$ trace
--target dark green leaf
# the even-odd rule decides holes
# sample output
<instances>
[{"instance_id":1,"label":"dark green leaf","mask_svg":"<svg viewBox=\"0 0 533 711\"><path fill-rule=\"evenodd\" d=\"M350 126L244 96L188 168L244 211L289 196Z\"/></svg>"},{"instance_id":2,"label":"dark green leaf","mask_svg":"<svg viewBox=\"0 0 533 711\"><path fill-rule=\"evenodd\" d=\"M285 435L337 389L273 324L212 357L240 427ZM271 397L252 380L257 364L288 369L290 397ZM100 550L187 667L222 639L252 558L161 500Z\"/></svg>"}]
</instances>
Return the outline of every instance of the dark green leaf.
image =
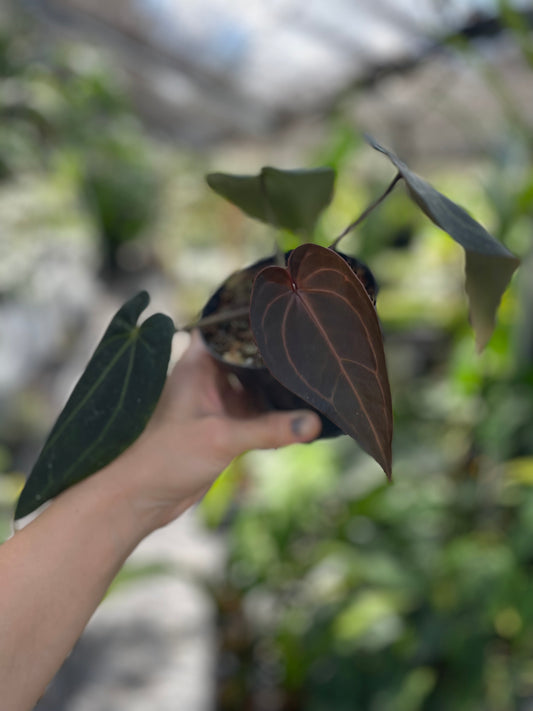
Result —
<instances>
[{"instance_id":1,"label":"dark green leaf","mask_svg":"<svg viewBox=\"0 0 533 711\"><path fill-rule=\"evenodd\" d=\"M328 206L332 199L335 177L335 173L332 169L325 167L309 170L281 170L270 167L263 167L259 175L253 176L234 175L218 173L209 174L206 178L208 184L215 192L234 204L250 216L277 227L299 232L311 233L321 212Z\"/></svg>"},{"instance_id":2,"label":"dark green leaf","mask_svg":"<svg viewBox=\"0 0 533 711\"><path fill-rule=\"evenodd\" d=\"M439 192L426 181L412 171L393 153L380 145L372 138L367 136L370 145L387 156L395 166L405 181L411 198L434 223L446 232L466 250L466 290L469 301L471 323L476 335L477 350L482 350L490 338L494 328L496 312L502 296L510 280L520 261L488 232L461 207Z\"/></svg>"},{"instance_id":3,"label":"dark green leaf","mask_svg":"<svg viewBox=\"0 0 533 711\"><path fill-rule=\"evenodd\" d=\"M156 405L165 382L172 339L175 330L171 319L163 314L155 314L138 327L137 320L150 301L148 294L142 291L121 307L112 320L52 430L20 496L14 518L26 516L47 500L107 465L129 446L143 431Z\"/></svg>"}]
</instances>

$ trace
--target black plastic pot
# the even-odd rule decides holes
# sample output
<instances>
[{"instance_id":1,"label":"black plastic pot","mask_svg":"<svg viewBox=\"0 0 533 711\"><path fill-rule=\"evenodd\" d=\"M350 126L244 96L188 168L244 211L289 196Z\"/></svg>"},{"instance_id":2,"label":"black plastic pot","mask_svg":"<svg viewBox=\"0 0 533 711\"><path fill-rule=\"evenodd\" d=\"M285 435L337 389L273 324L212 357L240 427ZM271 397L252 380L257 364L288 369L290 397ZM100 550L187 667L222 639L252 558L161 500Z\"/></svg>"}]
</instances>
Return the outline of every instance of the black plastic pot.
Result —
<instances>
[{"instance_id":1,"label":"black plastic pot","mask_svg":"<svg viewBox=\"0 0 533 711\"><path fill-rule=\"evenodd\" d=\"M217 327L212 326L208 329L202 329L202 336L209 352L227 371L233 373L260 408L267 410L282 410L313 409L320 416L322 423L321 438L335 437L344 434L340 428L316 409L310 407L307 402L290 391L277 380L265 366L245 365L229 362L222 354L219 348L214 347ZM223 314L223 304L230 300L232 310L249 305L252 287L255 277L263 268L276 264L276 257L272 256L258 261L230 275L220 286L208 301L202 311L202 319L219 311ZM351 266L363 283L374 303L377 290L377 286L374 278L367 266L353 257L337 252ZM237 290L238 296L233 300L227 297L234 295ZM249 328L249 317L239 317L245 319ZM286 262L291 251L285 253Z\"/></svg>"}]
</instances>

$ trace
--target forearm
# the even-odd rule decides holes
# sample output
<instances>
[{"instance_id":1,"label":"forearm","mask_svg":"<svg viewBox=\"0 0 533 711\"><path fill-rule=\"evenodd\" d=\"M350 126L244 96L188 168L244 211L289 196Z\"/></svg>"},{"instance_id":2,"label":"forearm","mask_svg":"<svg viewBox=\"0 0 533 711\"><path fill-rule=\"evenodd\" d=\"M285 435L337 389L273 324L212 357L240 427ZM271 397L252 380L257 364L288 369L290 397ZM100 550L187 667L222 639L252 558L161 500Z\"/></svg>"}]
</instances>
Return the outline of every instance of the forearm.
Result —
<instances>
[{"instance_id":1,"label":"forearm","mask_svg":"<svg viewBox=\"0 0 533 711\"><path fill-rule=\"evenodd\" d=\"M0 688L2 692L2 708L19 711L32 709L48 683L66 658L124 561L142 538L154 527L146 514L135 509L136 500L122 489L121 467L128 466L126 458L63 493L38 518L0 547Z\"/></svg>"}]
</instances>

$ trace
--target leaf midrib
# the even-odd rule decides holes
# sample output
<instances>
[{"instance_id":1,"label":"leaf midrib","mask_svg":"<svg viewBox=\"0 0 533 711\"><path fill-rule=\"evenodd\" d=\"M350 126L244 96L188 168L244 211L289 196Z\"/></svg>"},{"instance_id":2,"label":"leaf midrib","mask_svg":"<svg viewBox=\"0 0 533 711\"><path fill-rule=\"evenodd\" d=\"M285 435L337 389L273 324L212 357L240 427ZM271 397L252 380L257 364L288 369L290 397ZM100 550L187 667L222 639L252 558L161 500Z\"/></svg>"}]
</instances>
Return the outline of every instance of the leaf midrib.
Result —
<instances>
[{"instance_id":1,"label":"leaf midrib","mask_svg":"<svg viewBox=\"0 0 533 711\"><path fill-rule=\"evenodd\" d=\"M89 389L85 395L75 407L57 430L53 433L43 449L43 454L51 447L69 425L74 417L78 414L109 374L115 365L122 356L127 348L132 345L132 339L127 338L123 346L115 355ZM100 346L101 349L108 346L113 340L124 337L124 334L118 334L107 341L103 342Z\"/></svg>"}]
</instances>

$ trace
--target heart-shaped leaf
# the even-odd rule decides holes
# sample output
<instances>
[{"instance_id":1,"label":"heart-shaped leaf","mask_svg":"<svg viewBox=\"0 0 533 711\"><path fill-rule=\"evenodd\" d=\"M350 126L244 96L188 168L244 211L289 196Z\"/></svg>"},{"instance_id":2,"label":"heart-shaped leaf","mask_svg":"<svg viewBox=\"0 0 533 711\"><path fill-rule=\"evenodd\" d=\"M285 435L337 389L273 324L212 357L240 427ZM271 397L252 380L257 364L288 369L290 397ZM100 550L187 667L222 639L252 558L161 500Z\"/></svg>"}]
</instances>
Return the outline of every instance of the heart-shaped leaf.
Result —
<instances>
[{"instance_id":1,"label":"heart-shaped leaf","mask_svg":"<svg viewBox=\"0 0 533 711\"><path fill-rule=\"evenodd\" d=\"M252 329L262 356L269 370L282 384L324 414L361 445L382 467L389 478L391 474L392 408L381 330L374 306L362 283L342 258L332 250L311 244L304 244L291 253L286 268L274 266L265 268L256 276L251 299L250 317Z\"/></svg>"},{"instance_id":2,"label":"heart-shaped leaf","mask_svg":"<svg viewBox=\"0 0 533 711\"><path fill-rule=\"evenodd\" d=\"M325 167L309 170L282 170L271 167L263 167L259 175L253 176L234 175L219 173L213 173L206 176L207 183L215 192L234 204L250 216L279 228L283 228L296 232L312 233L317 220L321 213L330 203L333 195L335 173L332 169Z\"/></svg>"},{"instance_id":3,"label":"heart-shaped leaf","mask_svg":"<svg viewBox=\"0 0 533 711\"><path fill-rule=\"evenodd\" d=\"M16 507L15 518L26 516L46 501L110 463L138 437L149 420L161 393L166 377L172 339L175 329L171 319L163 314L156 314L147 319L141 326L137 326L137 320L150 301L148 294L142 291L125 304L113 318L96 350L56 422L25 485Z\"/></svg>"},{"instance_id":4,"label":"heart-shaped leaf","mask_svg":"<svg viewBox=\"0 0 533 711\"><path fill-rule=\"evenodd\" d=\"M465 287L469 301L471 323L475 333L477 349L481 351L491 337L495 323L496 312L502 296L510 280L520 261L488 232L461 207L439 192L426 181L412 171L393 153L379 144L371 137L367 136L367 140L372 147L386 155L391 161L405 181L411 198L436 225L445 231L466 250L466 282Z\"/></svg>"}]
</instances>

